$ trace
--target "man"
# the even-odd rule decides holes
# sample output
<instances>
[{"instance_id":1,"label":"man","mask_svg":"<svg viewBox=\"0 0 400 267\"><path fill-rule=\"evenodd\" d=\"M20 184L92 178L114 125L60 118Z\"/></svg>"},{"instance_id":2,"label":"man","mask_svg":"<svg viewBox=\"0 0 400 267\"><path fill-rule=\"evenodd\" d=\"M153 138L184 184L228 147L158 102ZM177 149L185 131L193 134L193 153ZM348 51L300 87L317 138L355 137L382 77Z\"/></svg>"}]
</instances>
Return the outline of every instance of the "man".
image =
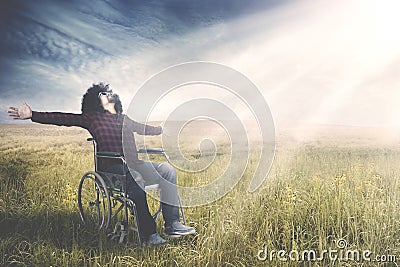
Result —
<instances>
[{"instance_id":1,"label":"man","mask_svg":"<svg viewBox=\"0 0 400 267\"><path fill-rule=\"evenodd\" d=\"M133 161L131 165L135 170L128 171L129 181L127 188L128 195L137 206L141 235L146 244L153 245L167 242L156 233L156 226L149 211L145 193L142 187L144 182L149 184L160 183L163 218L165 222L164 227L164 234L171 237L176 237L194 233L196 229L180 224L179 209L177 205L178 195L176 185L176 171L169 163L145 162L139 160L137 155L134 133L150 135L158 135L162 133L161 126L156 127L139 123L124 115L121 102L118 95L113 93L109 86L102 83L98 83L89 88L82 98L82 114L78 114L55 112L41 112L33 111L25 101L22 108L10 107L8 112L15 119L30 119L34 122L45 124L52 124L62 126L77 126L87 129L96 141L98 151L111 151L124 155L122 137L122 132L133 135L126 147L133 148L124 152ZM103 159L97 163L100 169L110 171L121 171L121 166L109 159Z\"/></svg>"}]
</instances>

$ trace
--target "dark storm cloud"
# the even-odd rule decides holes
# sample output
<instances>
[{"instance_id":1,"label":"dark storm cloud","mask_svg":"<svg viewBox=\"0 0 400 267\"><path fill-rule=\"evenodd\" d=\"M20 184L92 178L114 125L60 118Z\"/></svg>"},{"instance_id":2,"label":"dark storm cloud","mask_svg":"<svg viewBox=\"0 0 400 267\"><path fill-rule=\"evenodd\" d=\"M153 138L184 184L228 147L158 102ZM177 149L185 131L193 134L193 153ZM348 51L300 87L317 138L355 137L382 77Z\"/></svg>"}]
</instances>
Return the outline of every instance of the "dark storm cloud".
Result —
<instances>
[{"instance_id":1,"label":"dark storm cloud","mask_svg":"<svg viewBox=\"0 0 400 267\"><path fill-rule=\"evenodd\" d=\"M0 33L2 37L0 41L2 58L16 58L20 59L33 58L79 68L82 63L76 62L88 58L108 56L116 56L135 47L139 48L142 42L156 43L171 34L180 34L198 27L202 27L235 17L241 13L253 11L268 1L237 1L108 1L10 1L1 3L1 22ZM278 1L269 1L270 6ZM137 39L138 42L124 43Z\"/></svg>"},{"instance_id":2,"label":"dark storm cloud","mask_svg":"<svg viewBox=\"0 0 400 267\"><path fill-rule=\"evenodd\" d=\"M0 1L0 84L0 108L5 109L10 102L14 103L22 97L38 105L45 103L53 109L63 106L65 110L72 110L68 103L62 105L61 100L54 100L55 96L75 96L82 93L83 88L65 91L65 87L74 88L80 86L70 77L83 77L89 74L95 77L97 71L127 54L135 60L144 54L148 54L171 36L181 36L187 33L282 3L283 1L272 0L268 1L247 1L235 0L213 1L185 1L181 0L161 1L53 1L47 0L33 1L13 0L15 1ZM180 54L179 48L170 52Z\"/></svg>"}]
</instances>

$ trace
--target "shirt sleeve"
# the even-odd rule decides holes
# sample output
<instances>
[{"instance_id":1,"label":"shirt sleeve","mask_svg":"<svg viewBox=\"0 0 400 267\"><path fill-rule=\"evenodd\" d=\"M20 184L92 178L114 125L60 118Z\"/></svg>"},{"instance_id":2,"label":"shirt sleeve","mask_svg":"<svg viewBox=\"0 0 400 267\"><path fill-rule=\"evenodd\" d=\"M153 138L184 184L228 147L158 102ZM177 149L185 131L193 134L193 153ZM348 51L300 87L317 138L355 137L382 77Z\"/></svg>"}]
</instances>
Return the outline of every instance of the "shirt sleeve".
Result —
<instances>
[{"instance_id":1,"label":"shirt sleeve","mask_svg":"<svg viewBox=\"0 0 400 267\"><path fill-rule=\"evenodd\" d=\"M145 124L140 123L135 121L131 119L127 116L125 116L125 120L124 122L128 127L129 131L136 132L137 134L144 135L160 135L162 132L162 127L160 126L157 127Z\"/></svg>"},{"instance_id":2,"label":"shirt sleeve","mask_svg":"<svg viewBox=\"0 0 400 267\"><path fill-rule=\"evenodd\" d=\"M45 124L49 124L61 126L77 126L79 127L88 128L88 127L90 120L88 116L87 115L79 114L68 113L54 112L42 112L32 111L32 115L31 120L38 123Z\"/></svg>"}]
</instances>

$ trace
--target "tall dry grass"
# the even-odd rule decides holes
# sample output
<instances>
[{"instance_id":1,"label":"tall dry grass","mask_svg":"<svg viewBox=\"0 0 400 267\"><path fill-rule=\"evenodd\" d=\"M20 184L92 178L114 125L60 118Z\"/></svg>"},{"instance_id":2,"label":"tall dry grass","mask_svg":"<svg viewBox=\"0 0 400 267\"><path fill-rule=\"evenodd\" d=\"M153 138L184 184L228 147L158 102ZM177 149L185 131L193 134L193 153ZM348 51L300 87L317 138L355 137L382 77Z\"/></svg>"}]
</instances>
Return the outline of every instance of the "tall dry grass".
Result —
<instances>
[{"instance_id":1,"label":"tall dry grass","mask_svg":"<svg viewBox=\"0 0 400 267\"><path fill-rule=\"evenodd\" d=\"M92 146L86 140L87 132L72 128L15 125L17 126L0 126L0 181L0 266L380 266L395 266L391 262L332 261L327 258L311 261L278 260L276 253L262 262L256 256L266 245L268 252L283 250L288 251L321 250L338 248L336 242L341 239L347 242L347 249L372 250L371 258L377 255L396 255L400 258L400 206L399 181L400 151L397 146L348 144L342 145L339 140L326 143L322 141L297 144L283 142L279 144L274 163L268 178L257 192L252 194L247 193L247 187L257 160L253 154L244 177L234 189L221 199L202 207L185 208L185 214L190 224L198 228L196 235L170 240L168 245L161 247L139 247L134 243L119 245L109 240L104 234L86 228L81 223L77 207L76 192L80 178L87 170L93 169ZM215 165L204 173L194 175L178 172L180 183L184 185L203 183L223 166L227 155L221 154L216 157ZM159 220L158 231L163 226Z\"/></svg>"}]
</instances>

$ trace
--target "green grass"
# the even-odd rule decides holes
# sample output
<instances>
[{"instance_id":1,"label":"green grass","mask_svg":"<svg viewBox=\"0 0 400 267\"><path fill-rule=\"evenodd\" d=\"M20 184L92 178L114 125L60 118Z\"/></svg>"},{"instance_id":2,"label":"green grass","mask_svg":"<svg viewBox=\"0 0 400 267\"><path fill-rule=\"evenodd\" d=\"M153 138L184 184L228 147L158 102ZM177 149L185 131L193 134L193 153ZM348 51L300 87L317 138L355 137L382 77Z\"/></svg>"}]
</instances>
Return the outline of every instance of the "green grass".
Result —
<instances>
[{"instance_id":1,"label":"green grass","mask_svg":"<svg viewBox=\"0 0 400 267\"><path fill-rule=\"evenodd\" d=\"M335 140L304 143L280 143L271 172L261 188L252 194L246 192L255 160L253 156L244 178L234 189L221 199L205 206L186 208L184 212L190 224L198 228L197 235L171 240L166 247L139 247L134 243L118 245L108 239L104 234L85 228L80 220L76 198L76 192L80 178L84 172L93 169L92 145L85 141L88 134L84 131L73 128L16 125L0 127L0 181L0 266L278 266L361 266L362 262L349 261L335 262L329 260L300 262L272 260L261 261L257 259L257 254L266 244L269 252L273 250L295 251L337 249L336 240L345 239L348 245L346 249L371 250L376 255L397 255L400 259L400 199L398 178L400 174L400 150L396 145L362 144ZM190 175L179 172L179 184L192 185L205 183L225 164L227 155L217 155L214 165L205 173ZM364 266L380 266L377 262L364 262ZM396 266L391 263L382 263L381 266ZM161 232L161 219L157 226Z\"/></svg>"}]
</instances>

